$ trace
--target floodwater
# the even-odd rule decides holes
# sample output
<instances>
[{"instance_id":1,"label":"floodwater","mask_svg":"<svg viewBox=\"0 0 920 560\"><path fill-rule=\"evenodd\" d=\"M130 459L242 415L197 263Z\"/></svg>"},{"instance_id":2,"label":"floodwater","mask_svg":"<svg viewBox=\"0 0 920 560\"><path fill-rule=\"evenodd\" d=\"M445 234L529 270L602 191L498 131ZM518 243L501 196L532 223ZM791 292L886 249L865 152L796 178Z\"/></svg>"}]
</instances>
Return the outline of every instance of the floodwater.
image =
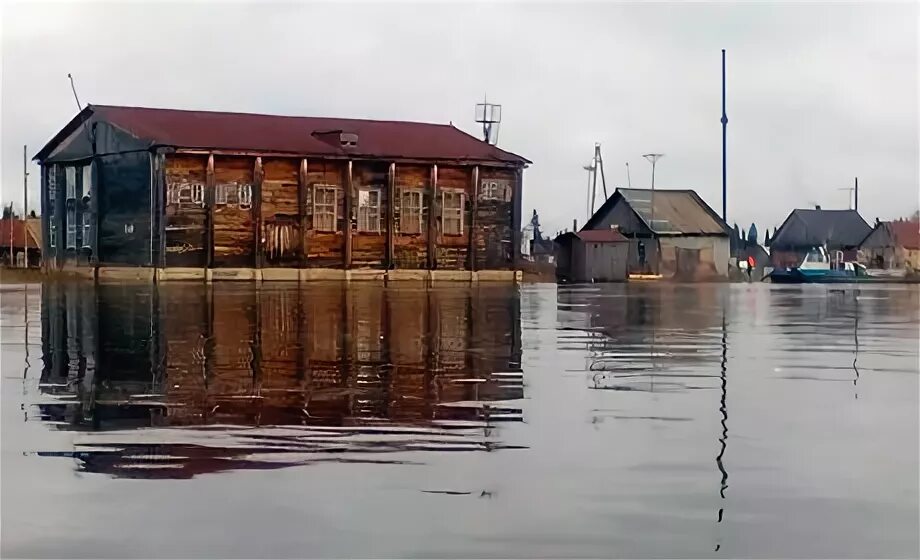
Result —
<instances>
[{"instance_id":1,"label":"floodwater","mask_svg":"<svg viewBox=\"0 0 920 560\"><path fill-rule=\"evenodd\" d=\"M647 284L580 286L530 285L433 288L360 284L239 284L139 286L52 284L0 285L2 361L2 557L914 557L918 556L918 355L920 291L916 285L774 286L766 284Z\"/></svg>"}]
</instances>

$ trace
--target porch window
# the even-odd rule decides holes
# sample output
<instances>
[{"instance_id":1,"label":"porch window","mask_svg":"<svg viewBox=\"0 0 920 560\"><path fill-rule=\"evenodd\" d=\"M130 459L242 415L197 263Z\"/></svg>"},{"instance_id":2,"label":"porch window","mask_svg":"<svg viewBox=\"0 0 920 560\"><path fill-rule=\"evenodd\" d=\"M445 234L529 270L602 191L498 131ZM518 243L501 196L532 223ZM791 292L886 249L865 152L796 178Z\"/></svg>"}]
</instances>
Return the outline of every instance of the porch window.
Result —
<instances>
[{"instance_id":1,"label":"porch window","mask_svg":"<svg viewBox=\"0 0 920 560\"><path fill-rule=\"evenodd\" d=\"M401 196L400 223L399 229L401 233L412 234L417 234L422 232L422 200L423 192L416 190L403 190Z\"/></svg>"},{"instance_id":2,"label":"porch window","mask_svg":"<svg viewBox=\"0 0 920 560\"><path fill-rule=\"evenodd\" d=\"M215 186L215 205L225 205L229 203L231 194L236 194L237 188L236 190L235 185L220 184Z\"/></svg>"},{"instance_id":3,"label":"porch window","mask_svg":"<svg viewBox=\"0 0 920 560\"><path fill-rule=\"evenodd\" d=\"M192 203L200 206L204 206L204 185L199 183L200 184L191 184L191 199Z\"/></svg>"},{"instance_id":4,"label":"porch window","mask_svg":"<svg viewBox=\"0 0 920 560\"><path fill-rule=\"evenodd\" d=\"M338 187L331 185L318 185L314 187L313 208L313 222L314 229L321 231L336 231L337 213L337 197Z\"/></svg>"},{"instance_id":5,"label":"porch window","mask_svg":"<svg viewBox=\"0 0 920 560\"><path fill-rule=\"evenodd\" d=\"M91 241L90 237L91 231L91 214L88 212L82 212L82 245L85 249L91 247Z\"/></svg>"},{"instance_id":6,"label":"porch window","mask_svg":"<svg viewBox=\"0 0 920 560\"><path fill-rule=\"evenodd\" d=\"M463 235L463 210L464 194L460 192L443 191L442 196L442 226L444 234L453 235Z\"/></svg>"},{"instance_id":7,"label":"porch window","mask_svg":"<svg viewBox=\"0 0 920 560\"><path fill-rule=\"evenodd\" d=\"M250 209L252 204L252 185L248 184L239 185L237 192L239 204L239 208L244 209Z\"/></svg>"},{"instance_id":8,"label":"porch window","mask_svg":"<svg viewBox=\"0 0 920 560\"><path fill-rule=\"evenodd\" d=\"M380 233L380 190L358 190L358 231Z\"/></svg>"},{"instance_id":9,"label":"porch window","mask_svg":"<svg viewBox=\"0 0 920 560\"><path fill-rule=\"evenodd\" d=\"M56 191L56 173L57 169L56 166L49 166L47 169L47 192L49 209L48 213L52 216L55 215Z\"/></svg>"},{"instance_id":10,"label":"porch window","mask_svg":"<svg viewBox=\"0 0 920 560\"><path fill-rule=\"evenodd\" d=\"M82 190L81 194L82 198L86 198L90 197L91 193L92 177L92 165L87 165L82 168Z\"/></svg>"},{"instance_id":11,"label":"porch window","mask_svg":"<svg viewBox=\"0 0 920 560\"><path fill-rule=\"evenodd\" d=\"M76 198L76 168L71 166L65 167L65 175L66 195L67 199L72 199Z\"/></svg>"},{"instance_id":12,"label":"porch window","mask_svg":"<svg viewBox=\"0 0 920 560\"><path fill-rule=\"evenodd\" d=\"M67 209L66 222L66 249L76 249L76 237L77 229L76 224L75 209L71 207Z\"/></svg>"},{"instance_id":13,"label":"porch window","mask_svg":"<svg viewBox=\"0 0 920 560\"><path fill-rule=\"evenodd\" d=\"M56 247L57 236L56 229L56 224L50 224L49 233L49 247L54 248Z\"/></svg>"}]
</instances>

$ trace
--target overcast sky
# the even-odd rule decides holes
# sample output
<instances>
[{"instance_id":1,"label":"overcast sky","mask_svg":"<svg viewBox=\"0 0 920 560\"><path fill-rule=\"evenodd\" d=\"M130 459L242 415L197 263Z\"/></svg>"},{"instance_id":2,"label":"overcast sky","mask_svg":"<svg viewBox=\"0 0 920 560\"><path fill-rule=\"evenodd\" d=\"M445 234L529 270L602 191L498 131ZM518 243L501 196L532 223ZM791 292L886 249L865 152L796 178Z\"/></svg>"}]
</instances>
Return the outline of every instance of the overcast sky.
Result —
<instances>
[{"instance_id":1,"label":"overcast sky","mask_svg":"<svg viewBox=\"0 0 920 560\"><path fill-rule=\"evenodd\" d=\"M524 216L536 208L549 232L585 221L586 171L596 141L601 142L609 190L627 183L625 163L629 161L633 187L648 187L651 167L640 154L663 151L656 173L656 188L694 188L717 212L721 210L720 48L728 51L728 221L774 228L796 207L846 208L854 176L860 177L860 210L867 221L905 216L918 208L918 9L916 4L793 4L473 3L453 4L407 3L73 2L53 4L2 3L2 139L2 196L21 207L23 143L31 156L77 112L66 75L73 72L82 104L89 103L304 115L447 122L478 135L473 106L484 96L504 106L499 145L535 162L525 173ZM37 204L38 171L30 165L31 207Z\"/></svg>"}]
</instances>

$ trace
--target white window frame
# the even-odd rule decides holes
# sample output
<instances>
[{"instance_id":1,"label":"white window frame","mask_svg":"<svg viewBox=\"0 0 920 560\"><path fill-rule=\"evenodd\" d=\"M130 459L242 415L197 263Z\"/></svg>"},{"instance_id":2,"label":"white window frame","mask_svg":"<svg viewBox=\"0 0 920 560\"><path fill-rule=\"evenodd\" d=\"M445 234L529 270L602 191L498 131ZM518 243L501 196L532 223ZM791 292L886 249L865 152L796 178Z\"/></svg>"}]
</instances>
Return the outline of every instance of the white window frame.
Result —
<instances>
[{"instance_id":1,"label":"white window frame","mask_svg":"<svg viewBox=\"0 0 920 560\"><path fill-rule=\"evenodd\" d=\"M91 248L90 238L91 230L91 217L92 219L91 213L86 211L81 214L82 224L82 247L87 248Z\"/></svg>"},{"instance_id":2,"label":"white window frame","mask_svg":"<svg viewBox=\"0 0 920 560\"><path fill-rule=\"evenodd\" d=\"M360 188L358 191L358 231L369 233L381 233L381 189L377 188ZM368 204L362 205L362 197L366 195ZM376 200L371 203L375 197Z\"/></svg>"},{"instance_id":3,"label":"white window frame","mask_svg":"<svg viewBox=\"0 0 920 560\"><path fill-rule=\"evenodd\" d=\"M239 185L237 189L238 205L240 209L250 209L252 205L252 185L248 184L242 184L244 185Z\"/></svg>"},{"instance_id":4,"label":"white window frame","mask_svg":"<svg viewBox=\"0 0 920 560\"><path fill-rule=\"evenodd\" d=\"M506 179L484 179L480 181L479 200L509 201L508 191L511 189L510 181Z\"/></svg>"},{"instance_id":5,"label":"white window frame","mask_svg":"<svg viewBox=\"0 0 920 560\"><path fill-rule=\"evenodd\" d=\"M441 211L442 233L446 235L464 235L464 214L465 192L445 190L441 194ZM448 231L447 225L449 220L458 223L458 231ZM447 201L449 196L452 200L455 196L458 201L458 205L448 208Z\"/></svg>"},{"instance_id":6,"label":"white window frame","mask_svg":"<svg viewBox=\"0 0 920 560\"><path fill-rule=\"evenodd\" d=\"M194 183L190 185L190 195L192 203L204 207L204 185L200 183Z\"/></svg>"},{"instance_id":7,"label":"white window frame","mask_svg":"<svg viewBox=\"0 0 920 560\"><path fill-rule=\"evenodd\" d=\"M48 177L47 181L48 195L49 213L52 217L55 215L56 193L56 174L57 166L49 166L48 171Z\"/></svg>"},{"instance_id":8,"label":"white window frame","mask_svg":"<svg viewBox=\"0 0 920 560\"><path fill-rule=\"evenodd\" d=\"M423 206L424 208L424 191L417 189L402 189L400 193L400 220L399 229L400 233L409 234L422 234L424 223ZM413 225L418 224L417 231L407 226ZM413 204L407 204L407 199L411 202L417 201L417 206Z\"/></svg>"},{"instance_id":9,"label":"white window frame","mask_svg":"<svg viewBox=\"0 0 920 560\"><path fill-rule=\"evenodd\" d=\"M230 193L237 190L234 185L226 184L219 184L215 186L215 205L226 205L230 203Z\"/></svg>"},{"instance_id":10,"label":"white window frame","mask_svg":"<svg viewBox=\"0 0 920 560\"><path fill-rule=\"evenodd\" d=\"M341 188L335 185L323 184L316 184L313 190L313 229L320 231L334 232L337 231L338 213L338 193ZM323 216L326 220L330 215L329 208L331 205L332 229L319 226L319 218L321 211ZM320 192L327 196L330 191L333 195L333 200L331 204L324 198L323 202L318 202Z\"/></svg>"},{"instance_id":11,"label":"white window frame","mask_svg":"<svg viewBox=\"0 0 920 560\"><path fill-rule=\"evenodd\" d=\"M68 199L76 199L76 167L71 166L67 166L65 169L65 175L66 197Z\"/></svg>"},{"instance_id":12,"label":"white window frame","mask_svg":"<svg viewBox=\"0 0 920 560\"><path fill-rule=\"evenodd\" d=\"M82 198L89 198L91 194L92 178L92 165L87 165L82 167L82 190L81 194Z\"/></svg>"},{"instance_id":13,"label":"white window frame","mask_svg":"<svg viewBox=\"0 0 920 560\"><path fill-rule=\"evenodd\" d=\"M57 238L56 224L49 224L49 248L56 248L56 236Z\"/></svg>"},{"instance_id":14,"label":"white window frame","mask_svg":"<svg viewBox=\"0 0 920 560\"><path fill-rule=\"evenodd\" d=\"M76 234L77 230L76 225L76 213L75 208L71 207L67 209L66 216L66 249L76 249Z\"/></svg>"}]
</instances>

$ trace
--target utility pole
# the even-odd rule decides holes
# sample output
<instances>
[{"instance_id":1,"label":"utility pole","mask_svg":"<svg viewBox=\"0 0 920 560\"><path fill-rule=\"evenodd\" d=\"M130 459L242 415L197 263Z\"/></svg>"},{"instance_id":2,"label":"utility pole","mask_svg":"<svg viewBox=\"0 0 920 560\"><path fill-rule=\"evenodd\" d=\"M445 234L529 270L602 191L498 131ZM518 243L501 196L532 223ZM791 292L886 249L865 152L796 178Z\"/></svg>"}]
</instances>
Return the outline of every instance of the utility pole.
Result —
<instances>
[{"instance_id":1,"label":"utility pole","mask_svg":"<svg viewBox=\"0 0 920 560\"><path fill-rule=\"evenodd\" d=\"M626 167L628 183L628 187L631 188L631 181L628 162L626 162Z\"/></svg>"},{"instance_id":2,"label":"utility pole","mask_svg":"<svg viewBox=\"0 0 920 560\"><path fill-rule=\"evenodd\" d=\"M722 128L722 217L723 221L727 221L727 185L726 162L726 146L727 130L726 97L725 49L722 49L722 114L721 118Z\"/></svg>"},{"instance_id":3,"label":"utility pole","mask_svg":"<svg viewBox=\"0 0 920 560\"><path fill-rule=\"evenodd\" d=\"M666 155L662 153L649 153L642 156L650 162L652 166L651 187L651 209L650 213L651 215L650 219L651 223L649 224L652 230L654 230L654 224L655 206L654 202L655 186L655 169L657 160Z\"/></svg>"},{"instance_id":4,"label":"utility pole","mask_svg":"<svg viewBox=\"0 0 920 560\"><path fill-rule=\"evenodd\" d=\"M23 232L24 236L23 241L24 259L23 268L28 268L28 222L26 221L28 217L28 176L29 176L27 164L27 145L23 145L23 172L24 176L23 207Z\"/></svg>"},{"instance_id":5,"label":"utility pole","mask_svg":"<svg viewBox=\"0 0 920 560\"><path fill-rule=\"evenodd\" d=\"M854 211L855 209L858 213L858 193L859 195L858 186L858 177L854 177Z\"/></svg>"}]
</instances>

